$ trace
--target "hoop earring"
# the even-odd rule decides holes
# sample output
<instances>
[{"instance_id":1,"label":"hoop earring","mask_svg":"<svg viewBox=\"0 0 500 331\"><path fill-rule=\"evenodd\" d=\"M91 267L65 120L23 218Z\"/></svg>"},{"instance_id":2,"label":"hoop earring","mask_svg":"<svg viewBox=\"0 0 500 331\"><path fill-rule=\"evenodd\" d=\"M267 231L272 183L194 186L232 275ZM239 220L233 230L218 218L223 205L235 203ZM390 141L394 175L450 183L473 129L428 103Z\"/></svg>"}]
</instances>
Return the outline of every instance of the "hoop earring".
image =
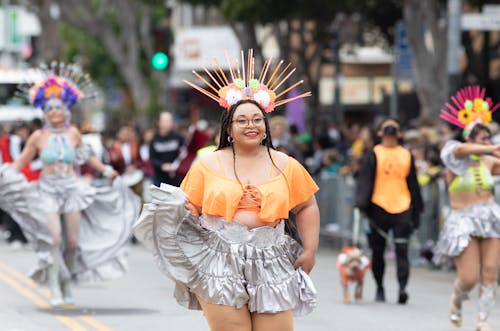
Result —
<instances>
[{"instance_id":1,"label":"hoop earring","mask_svg":"<svg viewBox=\"0 0 500 331\"><path fill-rule=\"evenodd\" d=\"M264 132L263 139L264 141L267 137L267 134L265 133Z\"/></svg>"},{"instance_id":2,"label":"hoop earring","mask_svg":"<svg viewBox=\"0 0 500 331\"><path fill-rule=\"evenodd\" d=\"M227 139L227 140L231 145L234 139L230 136L228 134Z\"/></svg>"}]
</instances>

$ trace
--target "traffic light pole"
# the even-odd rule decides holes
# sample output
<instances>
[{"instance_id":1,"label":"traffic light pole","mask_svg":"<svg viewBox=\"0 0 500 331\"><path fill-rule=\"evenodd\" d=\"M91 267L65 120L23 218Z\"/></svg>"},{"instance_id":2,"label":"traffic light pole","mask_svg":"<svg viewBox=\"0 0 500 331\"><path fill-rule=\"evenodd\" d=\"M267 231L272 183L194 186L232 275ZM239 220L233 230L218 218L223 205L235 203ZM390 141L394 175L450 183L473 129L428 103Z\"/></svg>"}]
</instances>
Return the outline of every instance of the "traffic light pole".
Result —
<instances>
[{"instance_id":1,"label":"traffic light pole","mask_svg":"<svg viewBox=\"0 0 500 331\"><path fill-rule=\"evenodd\" d=\"M460 44L461 28L462 0L448 0L448 28L447 37L448 41L447 58L448 88L448 95L454 95L460 87L460 78L459 55Z\"/></svg>"}]
</instances>

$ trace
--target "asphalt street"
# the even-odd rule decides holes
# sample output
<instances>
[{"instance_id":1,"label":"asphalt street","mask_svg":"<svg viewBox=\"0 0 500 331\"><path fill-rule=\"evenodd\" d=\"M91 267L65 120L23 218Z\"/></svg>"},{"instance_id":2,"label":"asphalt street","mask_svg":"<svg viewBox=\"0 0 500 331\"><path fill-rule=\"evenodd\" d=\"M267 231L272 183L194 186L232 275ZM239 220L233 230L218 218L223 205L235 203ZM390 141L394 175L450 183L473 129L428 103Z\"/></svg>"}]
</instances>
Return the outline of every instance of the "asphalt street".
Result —
<instances>
[{"instance_id":1,"label":"asphalt street","mask_svg":"<svg viewBox=\"0 0 500 331\"><path fill-rule=\"evenodd\" d=\"M177 304L173 298L173 283L159 272L154 263L151 253L139 245L130 247L129 271L125 277L111 282L76 287L74 291L77 307L72 309L52 309L48 304L48 290L33 283L25 276L35 261L35 254L28 249L14 250L2 241L0 247L0 331L55 331L64 330L87 331L124 331L209 330L201 312L187 310ZM295 318L295 330L314 331L329 331L333 330L354 331L436 331L459 330L451 325L447 319L449 297L454 273L449 271L437 271L421 267L412 269L409 289L410 299L407 305L396 304L397 287L393 261L390 259L386 274L386 289L387 303L375 303L373 299L375 291L371 274L367 274L364 303L358 304L343 304L336 262L337 251L328 247L322 247L318 255L317 264L311 275L319 294L318 308L308 316ZM477 291L464 306L464 324L461 330L475 330L475 324ZM493 328L500 329L500 305L496 305L490 321Z\"/></svg>"}]
</instances>

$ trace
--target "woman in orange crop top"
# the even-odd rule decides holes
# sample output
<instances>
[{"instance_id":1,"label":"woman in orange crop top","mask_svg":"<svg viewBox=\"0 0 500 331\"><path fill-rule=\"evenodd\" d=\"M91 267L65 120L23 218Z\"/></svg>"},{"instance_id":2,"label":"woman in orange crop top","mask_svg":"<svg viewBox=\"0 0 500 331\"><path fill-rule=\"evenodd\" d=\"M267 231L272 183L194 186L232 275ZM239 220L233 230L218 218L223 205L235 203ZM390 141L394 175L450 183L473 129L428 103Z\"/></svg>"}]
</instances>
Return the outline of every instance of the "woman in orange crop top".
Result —
<instances>
[{"instance_id":1,"label":"woman in orange crop top","mask_svg":"<svg viewBox=\"0 0 500 331\"><path fill-rule=\"evenodd\" d=\"M491 133L485 122L477 119L468 123L463 123L465 127L457 133L457 138L447 142L441 151L441 158L447 169L446 179L448 186L451 210L447 217L434 251L434 262L439 264L453 257L457 271L457 277L454 283L449 317L452 324L458 326L462 325L462 302L468 298L468 293L479 283L477 331L492 331L486 321L493 307L500 263L500 207L494 200L492 175L500 175L500 145L492 145L490 139ZM463 107L457 113L469 111L469 117L474 118L476 114L485 114L483 118L487 119L489 109L495 109L479 92L479 87L461 90L455 99L465 101ZM461 122L453 121L456 126ZM445 120L451 119L445 115ZM469 108L466 101L469 100Z\"/></svg>"},{"instance_id":2,"label":"woman in orange crop top","mask_svg":"<svg viewBox=\"0 0 500 331\"><path fill-rule=\"evenodd\" d=\"M275 106L269 102L273 97L263 84L259 85L252 79L244 85L243 79L235 78L234 83L219 90L220 103L227 110L222 114L219 145L215 151L204 155L193 164L179 188L163 184L152 189L153 203L146 204L135 229L135 236L154 251L159 268L176 282L175 297L180 304L190 309L202 309L212 331L230 330L234 331L293 330L293 316L307 314L316 307L316 291L308 275L314 266L319 237L319 212L314 194L319 188L304 168L294 159L273 149L266 114ZM296 214L297 228L302 242L302 246L283 231L290 211Z\"/></svg>"}]
</instances>

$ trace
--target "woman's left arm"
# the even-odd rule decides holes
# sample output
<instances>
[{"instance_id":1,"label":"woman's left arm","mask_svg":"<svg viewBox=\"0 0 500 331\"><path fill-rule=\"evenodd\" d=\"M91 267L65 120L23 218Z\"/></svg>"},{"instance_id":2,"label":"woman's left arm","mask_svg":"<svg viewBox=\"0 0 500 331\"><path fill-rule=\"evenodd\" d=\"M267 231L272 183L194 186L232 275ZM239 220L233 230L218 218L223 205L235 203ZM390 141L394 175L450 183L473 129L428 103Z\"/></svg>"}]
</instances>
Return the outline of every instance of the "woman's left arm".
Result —
<instances>
[{"instance_id":1,"label":"woman's left arm","mask_svg":"<svg viewBox=\"0 0 500 331\"><path fill-rule=\"evenodd\" d=\"M314 265L319 242L320 215L318 206L314 194L310 198L303 203L295 207L292 211L296 216L296 221L299 235L303 245L304 251L297 259L294 264L295 268L301 267L306 273L310 273Z\"/></svg>"}]
</instances>

